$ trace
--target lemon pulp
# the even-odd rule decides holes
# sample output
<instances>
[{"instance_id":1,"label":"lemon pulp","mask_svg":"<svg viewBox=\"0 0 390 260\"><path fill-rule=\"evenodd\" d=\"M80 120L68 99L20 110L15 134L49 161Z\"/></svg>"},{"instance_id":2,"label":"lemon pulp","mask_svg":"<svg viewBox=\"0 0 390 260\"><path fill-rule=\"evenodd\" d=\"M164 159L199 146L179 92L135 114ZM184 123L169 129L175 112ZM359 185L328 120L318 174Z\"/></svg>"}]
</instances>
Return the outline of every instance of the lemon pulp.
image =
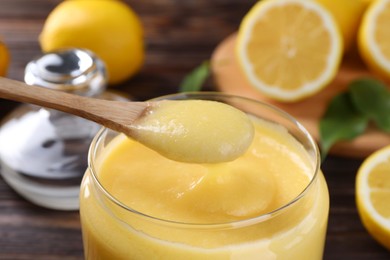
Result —
<instances>
[{"instance_id":1,"label":"lemon pulp","mask_svg":"<svg viewBox=\"0 0 390 260\"><path fill-rule=\"evenodd\" d=\"M342 52L342 43L340 31L333 17L319 4L314 1L305 1L293 0L289 1L273 0L265 0L257 3L244 18L240 26L237 39L236 54L241 68L248 81L253 87L269 97L279 100L289 102L296 101L312 95L326 86L334 77L340 64Z\"/></svg>"},{"instance_id":2,"label":"lemon pulp","mask_svg":"<svg viewBox=\"0 0 390 260\"><path fill-rule=\"evenodd\" d=\"M364 225L370 234L380 243L390 250L390 210L389 206L390 194L390 145L379 150L368 157L359 168L356 180L356 201L359 214Z\"/></svg>"}]
</instances>

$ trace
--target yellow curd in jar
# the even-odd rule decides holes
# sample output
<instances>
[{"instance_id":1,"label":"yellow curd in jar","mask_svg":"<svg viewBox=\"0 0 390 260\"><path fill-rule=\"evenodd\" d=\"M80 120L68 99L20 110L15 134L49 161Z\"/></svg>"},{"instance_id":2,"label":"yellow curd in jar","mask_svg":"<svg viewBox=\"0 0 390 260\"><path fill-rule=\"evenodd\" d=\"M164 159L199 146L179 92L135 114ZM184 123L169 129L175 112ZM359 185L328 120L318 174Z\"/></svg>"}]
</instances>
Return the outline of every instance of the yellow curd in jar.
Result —
<instances>
[{"instance_id":1,"label":"yellow curd in jar","mask_svg":"<svg viewBox=\"0 0 390 260\"><path fill-rule=\"evenodd\" d=\"M228 162L212 164L202 163L187 163L171 160L145 146L122 135L116 135L100 152L95 154L95 160L87 171L82 184L80 198L80 210L86 259L268 259L322 259L329 205L328 191L321 171L315 176L314 161L300 143L282 126L252 117L249 118L254 127L254 135L249 147L239 158Z\"/></svg>"}]
</instances>

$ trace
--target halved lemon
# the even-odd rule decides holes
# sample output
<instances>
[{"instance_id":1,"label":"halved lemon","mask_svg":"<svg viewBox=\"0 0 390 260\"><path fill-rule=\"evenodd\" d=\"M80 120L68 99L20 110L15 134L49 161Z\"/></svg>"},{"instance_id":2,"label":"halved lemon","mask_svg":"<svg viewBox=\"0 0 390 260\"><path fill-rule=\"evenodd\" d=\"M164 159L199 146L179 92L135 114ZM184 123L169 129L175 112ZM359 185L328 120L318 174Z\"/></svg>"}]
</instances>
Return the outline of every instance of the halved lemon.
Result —
<instances>
[{"instance_id":1,"label":"halved lemon","mask_svg":"<svg viewBox=\"0 0 390 260\"><path fill-rule=\"evenodd\" d=\"M371 235L380 243L388 249L390 250L390 145L379 150L368 157L359 168L356 180L356 200L359 214L363 224Z\"/></svg>"},{"instance_id":2,"label":"halved lemon","mask_svg":"<svg viewBox=\"0 0 390 260\"><path fill-rule=\"evenodd\" d=\"M390 78L390 0L379 0L373 2L368 8L363 17L358 34L358 45L360 53L366 64L375 72L380 75Z\"/></svg>"},{"instance_id":3,"label":"halved lemon","mask_svg":"<svg viewBox=\"0 0 390 260\"><path fill-rule=\"evenodd\" d=\"M244 74L251 85L269 97L282 101L296 101L314 94L326 86L334 77L338 70L343 51L341 34L337 25L331 14L317 2L304 0L264 0L257 3L244 18L240 26L237 39L237 57Z\"/></svg>"}]
</instances>

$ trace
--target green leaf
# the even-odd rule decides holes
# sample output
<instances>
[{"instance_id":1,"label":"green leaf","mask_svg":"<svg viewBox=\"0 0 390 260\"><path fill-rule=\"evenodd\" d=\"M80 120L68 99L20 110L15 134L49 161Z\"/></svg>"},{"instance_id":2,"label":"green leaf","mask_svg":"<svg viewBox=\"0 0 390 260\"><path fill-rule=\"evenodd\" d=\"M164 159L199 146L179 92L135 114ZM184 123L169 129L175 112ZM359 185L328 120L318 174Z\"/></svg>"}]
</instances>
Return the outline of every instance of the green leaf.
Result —
<instances>
[{"instance_id":1,"label":"green leaf","mask_svg":"<svg viewBox=\"0 0 390 260\"><path fill-rule=\"evenodd\" d=\"M349 89L352 100L356 108L363 114L367 117L375 122L378 128L390 133L390 92L384 84L378 80L366 78L366 79L357 80L351 83Z\"/></svg>"},{"instance_id":2,"label":"green leaf","mask_svg":"<svg viewBox=\"0 0 390 260\"><path fill-rule=\"evenodd\" d=\"M204 83L207 79L210 74L210 65L208 61L204 61L204 62L193 70L185 77L180 85L179 91L182 92L189 92L202 90L201 89Z\"/></svg>"},{"instance_id":3,"label":"green leaf","mask_svg":"<svg viewBox=\"0 0 390 260\"><path fill-rule=\"evenodd\" d=\"M362 134L365 130L368 124L368 118L357 111L350 97L349 93L343 93L334 97L331 101L324 115L320 120L319 129L321 141L320 145L321 147L322 158L324 159L332 146L337 142L343 140L350 140Z\"/></svg>"}]
</instances>

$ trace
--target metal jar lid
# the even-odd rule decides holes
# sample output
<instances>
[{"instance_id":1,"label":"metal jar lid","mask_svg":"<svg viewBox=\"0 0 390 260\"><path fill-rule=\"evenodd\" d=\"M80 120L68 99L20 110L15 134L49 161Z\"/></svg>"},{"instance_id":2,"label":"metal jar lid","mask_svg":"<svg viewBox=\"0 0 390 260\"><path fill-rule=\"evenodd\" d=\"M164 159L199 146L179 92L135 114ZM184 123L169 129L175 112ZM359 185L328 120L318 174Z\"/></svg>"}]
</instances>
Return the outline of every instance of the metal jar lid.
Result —
<instances>
[{"instance_id":1,"label":"metal jar lid","mask_svg":"<svg viewBox=\"0 0 390 260\"><path fill-rule=\"evenodd\" d=\"M26 67L24 80L27 84L49 88L57 90L85 96L94 96L98 95L104 91L107 83L107 72L104 64L93 52L83 49L71 48L47 53L29 62Z\"/></svg>"}]
</instances>

